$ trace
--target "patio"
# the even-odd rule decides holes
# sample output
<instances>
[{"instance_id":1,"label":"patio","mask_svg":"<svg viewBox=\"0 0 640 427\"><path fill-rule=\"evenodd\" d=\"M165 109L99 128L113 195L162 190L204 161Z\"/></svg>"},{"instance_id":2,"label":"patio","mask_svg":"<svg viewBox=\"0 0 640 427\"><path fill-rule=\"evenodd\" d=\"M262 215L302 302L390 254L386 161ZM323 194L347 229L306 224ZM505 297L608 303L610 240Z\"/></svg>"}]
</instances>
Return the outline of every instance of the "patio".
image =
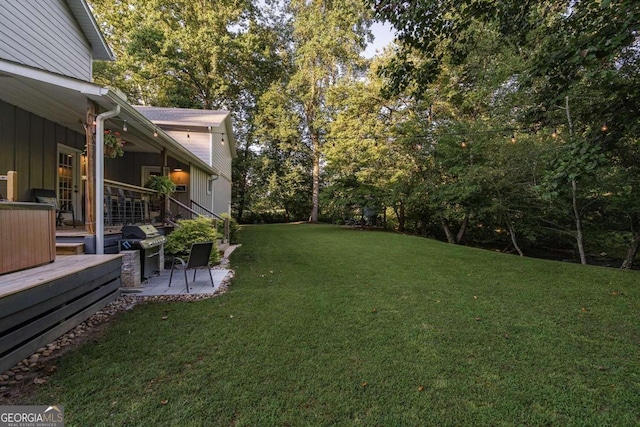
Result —
<instances>
[{"instance_id":1,"label":"patio","mask_svg":"<svg viewBox=\"0 0 640 427\"><path fill-rule=\"evenodd\" d=\"M226 248L222 257L220 265L214 267L211 269L214 285L212 288L209 276L205 271L198 271L196 275L196 280L193 280L193 271L187 271L187 277L189 281L190 292L187 293L183 271L179 269L174 270L174 275L171 286L169 286L169 281L171 273L171 269L165 269L158 274L152 276L143 282L140 287L125 287L121 288L121 293L141 297L171 295L212 295L218 293L221 289L221 287L233 277L233 271L224 267L229 265L228 259L231 254L239 245L231 245Z\"/></svg>"},{"instance_id":2,"label":"patio","mask_svg":"<svg viewBox=\"0 0 640 427\"><path fill-rule=\"evenodd\" d=\"M167 295L205 295L214 294L219 290L222 283L230 274L231 270L215 268L211 270L214 283L213 288L208 275L205 271L201 270L197 273L195 282L193 279L193 272L188 270L187 275L189 283L190 292L187 293L182 270L175 269L171 286L169 287L170 269L166 269L157 275L152 276L143 283L140 288L121 288L122 294L130 294L141 297Z\"/></svg>"}]
</instances>

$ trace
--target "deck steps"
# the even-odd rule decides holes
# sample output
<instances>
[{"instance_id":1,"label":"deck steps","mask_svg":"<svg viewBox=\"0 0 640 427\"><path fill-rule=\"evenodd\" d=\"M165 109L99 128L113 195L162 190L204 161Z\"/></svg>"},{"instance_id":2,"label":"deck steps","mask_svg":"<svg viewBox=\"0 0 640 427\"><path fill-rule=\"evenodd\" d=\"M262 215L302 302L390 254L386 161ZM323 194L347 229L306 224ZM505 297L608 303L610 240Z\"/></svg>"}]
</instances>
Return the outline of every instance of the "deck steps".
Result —
<instances>
[{"instance_id":1,"label":"deck steps","mask_svg":"<svg viewBox=\"0 0 640 427\"><path fill-rule=\"evenodd\" d=\"M79 243L71 242L66 242L62 243L58 242L56 244L56 255L77 255L84 254L84 243L78 242Z\"/></svg>"}]
</instances>

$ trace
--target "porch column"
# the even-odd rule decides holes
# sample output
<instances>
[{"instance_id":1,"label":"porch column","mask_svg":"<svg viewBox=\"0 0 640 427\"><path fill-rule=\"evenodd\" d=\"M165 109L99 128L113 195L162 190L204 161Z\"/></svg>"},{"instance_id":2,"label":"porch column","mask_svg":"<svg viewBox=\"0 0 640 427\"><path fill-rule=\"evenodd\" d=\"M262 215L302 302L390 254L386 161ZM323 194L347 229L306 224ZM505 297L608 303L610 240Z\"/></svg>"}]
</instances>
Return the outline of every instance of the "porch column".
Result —
<instances>
[{"instance_id":1,"label":"porch column","mask_svg":"<svg viewBox=\"0 0 640 427\"><path fill-rule=\"evenodd\" d=\"M162 195L161 203L160 206L160 210L161 224L164 224L165 222L166 215L168 211L169 199L164 195ZM161 152L162 160L161 173L163 176L168 164L168 153L166 147L163 147Z\"/></svg>"},{"instance_id":2,"label":"porch column","mask_svg":"<svg viewBox=\"0 0 640 427\"><path fill-rule=\"evenodd\" d=\"M96 159L95 190L96 198L95 209L96 235L95 241L96 247L96 254L104 254L104 208L103 204L104 196L104 123L107 119L115 116L120 113L120 105L116 105L115 109L102 113L96 117L96 151L95 155Z\"/></svg>"},{"instance_id":3,"label":"porch column","mask_svg":"<svg viewBox=\"0 0 640 427\"><path fill-rule=\"evenodd\" d=\"M95 105L92 101L88 101L86 114L85 125L86 155L86 170L85 195L85 230L90 235L96 235L95 225L96 223L95 212L95 167L96 162L95 151L95 129L94 125L95 117Z\"/></svg>"}]
</instances>

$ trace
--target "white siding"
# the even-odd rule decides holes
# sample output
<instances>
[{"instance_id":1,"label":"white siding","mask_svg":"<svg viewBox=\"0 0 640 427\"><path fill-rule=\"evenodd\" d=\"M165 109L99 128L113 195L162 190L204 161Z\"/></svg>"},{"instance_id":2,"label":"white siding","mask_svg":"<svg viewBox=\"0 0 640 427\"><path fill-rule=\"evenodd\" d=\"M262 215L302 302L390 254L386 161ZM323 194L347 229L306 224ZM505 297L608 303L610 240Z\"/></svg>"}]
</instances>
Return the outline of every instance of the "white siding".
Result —
<instances>
[{"instance_id":1,"label":"white siding","mask_svg":"<svg viewBox=\"0 0 640 427\"><path fill-rule=\"evenodd\" d=\"M208 182L211 176L198 168L192 165L190 177L191 178L190 189L190 195L191 199L200 205L213 212L213 192L208 194L207 190ZM194 210L199 211L198 207L194 207Z\"/></svg>"},{"instance_id":2,"label":"white siding","mask_svg":"<svg viewBox=\"0 0 640 427\"><path fill-rule=\"evenodd\" d=\"M210 133L199 133L191 131L189 132L168 130L167 133L184 147L200 159L207 164L211 165Z\"/></svg>"},{"instance_id":3,"label":"white siding","mask_svg":"<svg viewBox=\"0 0 640 427\"><path fill-rule=\"evenodd\" d=\"M223 140L223 135L214 133L212 136L212 165L219 173L230 181L232 176L231 167L231 157L230 150L228 146L229 140Z\"/></svg>"},{"instance_id":4,"label":"white siding","mask_svg":"<svg viewBox=\"0 0 640 427\"><path fill-rule=\"evenodd\" d=\"M214 212L220 214L224 213L228 213L229 205L231 201L232 186L231 181L221 176L214 182Z\"/></svg>"},{"instance_id":5,"label":"white siding","mask_svg":"<svg viewBox=\"0 0 640 427\"><path fill-rule=\"evenodd\" d=\"M61 0L1 0L0 5L0 58L87 81L92 81L92 59L91 48L65 1Z\"/></svg>"}]
</instances>

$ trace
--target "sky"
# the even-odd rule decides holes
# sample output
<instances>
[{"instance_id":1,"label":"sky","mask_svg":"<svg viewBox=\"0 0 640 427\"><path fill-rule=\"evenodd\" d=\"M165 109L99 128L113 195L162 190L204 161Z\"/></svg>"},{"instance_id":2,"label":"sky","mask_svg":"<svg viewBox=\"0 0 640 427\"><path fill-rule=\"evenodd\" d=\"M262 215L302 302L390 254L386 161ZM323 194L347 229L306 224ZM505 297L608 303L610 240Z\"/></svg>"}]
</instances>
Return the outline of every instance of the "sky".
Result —
<instances>
[{"instance_id":1,"label":"sky","mask_svg":"<svg viewBox=\"0 0 640 427\"><path fill-rule=\"evenodd\" d=\"M390 25L386 23L382 23L374 22L371 29L373 34L375 38L373 42L369 44L363 55L367 58L371 58L377 53L382 52L383 48L393 41L394 37L394 33Z\"/></svg>"}]
</instances>

